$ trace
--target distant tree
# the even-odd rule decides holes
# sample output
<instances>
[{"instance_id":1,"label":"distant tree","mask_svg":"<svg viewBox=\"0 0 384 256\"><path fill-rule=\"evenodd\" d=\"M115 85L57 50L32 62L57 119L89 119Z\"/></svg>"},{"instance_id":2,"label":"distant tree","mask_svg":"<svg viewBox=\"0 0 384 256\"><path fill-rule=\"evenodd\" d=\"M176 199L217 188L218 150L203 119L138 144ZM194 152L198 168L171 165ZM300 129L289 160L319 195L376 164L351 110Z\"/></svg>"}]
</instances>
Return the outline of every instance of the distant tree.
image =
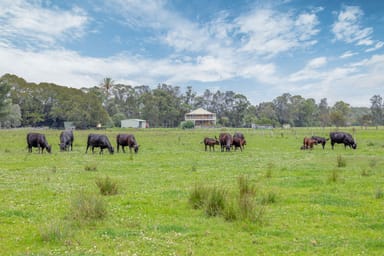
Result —
<instances>
[{"instance_id":1,"label":"distant tree","mask_svg":"<svg viewBox=\"0 0 384 256\"><path fill-rule=\"evenodd\" d=\"M327 100L326 98L322 98L318 106L318 118L320 123L322 127L329 126L330 124L330 110L328 105Z\"/></svg>"},{"instance_id":2,"label":"distant tree","mask_svg":"<svg viewBox=\"0 0 384 256\"><path fill-rule=\"evenodd\" d=\"M9 114L11 101L8 94L9 94L11 86L5 81L3 80L1 81L0 82L0 118L2 118Z\"/></svg>"},{"instance_id":3,"label":"distant tree","mask_svg":"<svg viewBox=\"0 0 384 256\"><path fill-rule=\"evenodd\" d=\"M275 99L273 101L274 106L276 113L277 118L280 124L280 125L287 124L293 124L292 117L292 112L291 105L292 107L291 100L291 95L288 93L284 93L283 95L279 96Z\"/></svg>"},{"instance_id":4,"label":"distant tree","mask_svg":"<svg viewBox=\"0 0 384 256\"><path fill-rule=\"evenodd\" d=\"M347 125L348 116L350 111L350 106L349 104L342 101L337 101L332 108L330 114L331 123L338 127L345 126Z\"/></svg>"},{"instance_id":5,"label":"distant tree","mask_svg":"<svg viewBox=\"0 0 384 256\"><path fill-rule=\"evenodd\" d=\"M100 82L100 87L104 89L107 97L109 96L109 92L111 88L112 88L114 84L114 80L111 79L113 78L107 77L106 78L105 77L101 83Z\"/></svg>"},{"instance_id":6,"label":"distant tree","mask_svg":"<svg viewBox=\"0 0 384 256\"><path fill-rule=\"evenodd\" d=\"M372 119L374 125L378 126L383 124L383 107L384 109L383 101L382 97L379 95L375 95L370 99L371 103L371 107Z\"/></svg>"}]
</instances>

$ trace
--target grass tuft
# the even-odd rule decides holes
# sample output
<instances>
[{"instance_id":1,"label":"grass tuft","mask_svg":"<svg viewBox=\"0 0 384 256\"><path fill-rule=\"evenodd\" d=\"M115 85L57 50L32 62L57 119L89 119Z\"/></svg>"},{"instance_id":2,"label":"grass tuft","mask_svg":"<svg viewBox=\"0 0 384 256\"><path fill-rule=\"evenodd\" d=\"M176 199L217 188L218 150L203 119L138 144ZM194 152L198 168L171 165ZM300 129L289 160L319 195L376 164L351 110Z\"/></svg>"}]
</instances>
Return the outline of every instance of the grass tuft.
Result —
<instances>
[{"instance_id":1,"label":"grass tuft","mask_svg":"<svg viewBox=\"0 0 384 256\"><path fill-rule=\"evenodd\" d=\"M98 187L102 195L116 195L118 192L118 186L116 182L111 180L109 177L107 177L103 179L100 178L96 180L96 184Z\"/></svg>"},{"instance_id":2,"label":"grass tuft","mask_svg":"<svg viewBox=\"0 0 384 256\"><path fill-rule=\"evenodd\" d=\"M62 223L52 222L51 222L43 226L40 230L40 236L43 242L56 242L61 241L67 237L69 233L70 228L66 225Z\"/></svg>"},{"instance_id":3,"label":"grass tuft","mask_svg":"<svg viewBox=\"0 0 384 256\"><path fill-rule=\"evenodd\" d=\"M95 165L86 165L84 168L85 171L97 171L97 166Z\"/></svg>"},{"instance_id":4,"label":"grass tuft","mask_svg":"<svg viewBox=\"0 0 384 256\"><path fill-rule=\"evenodd\" d=\"M194 189L191 192L189 198L189 202L193 209L199 209L204 207L205 202L207 199L209 194L209 190L205 187L201 185L195 185Z\"/></svg>"},{"instance_id":5,"label":"grass tuft","mask_svg":"<svg viewBox=\"0 0 384 256\"><path fill-rule=\"evenodd\" d=\"M346 159L344 158L340 155L338 155L337 158L337 167L346 167L347 163L346 164Z\"/></svg>"},{"instance_id":6,"label":"grass tuft","mask_svg":"<svg viewBox=\"0 0 384 256\"><path fill-rule=\"evenodd\" d=\"M328 179L329 182L336 182L338 181L340 177L339 176L339 171L337 169L333 169Z\"/></svg>"},{"instance_id":7,"label":"grass tuft","mask_svg":"<svg viewBox=\"0 0 384 256\"><path fill-rule=\"evenodd\" d=\"M71 204L71 209L70 216L71 218L80 222L85 221L100 220L106 217L107 213L106 206L104 202L100 196L89 194L82 193L72 199Z\"/></svg>"},{"instance_id":8,"label":"grass tuft","mask_svg":"<svg viewBox=\"0 0 384 256\"><path fill-rule=\"evenodd\" d=\"M375 197L376 199L380 199L384 197L384 193L381 188L379 188L376 190Z\"/></svg>"},{"instance_id":9,"label":"grass tuft","mask_svg":"<svg viewBox=\"0 0 384 256\"><path fill-rule=\"evenodd\" d=\"M207 201L205 209L205 213L209 216L218 216L223 213L224 208L225 210L226 202L226 196L227 192L223 189L215 187L210 192L210 194Z\"/></svg>"}]
</instances>

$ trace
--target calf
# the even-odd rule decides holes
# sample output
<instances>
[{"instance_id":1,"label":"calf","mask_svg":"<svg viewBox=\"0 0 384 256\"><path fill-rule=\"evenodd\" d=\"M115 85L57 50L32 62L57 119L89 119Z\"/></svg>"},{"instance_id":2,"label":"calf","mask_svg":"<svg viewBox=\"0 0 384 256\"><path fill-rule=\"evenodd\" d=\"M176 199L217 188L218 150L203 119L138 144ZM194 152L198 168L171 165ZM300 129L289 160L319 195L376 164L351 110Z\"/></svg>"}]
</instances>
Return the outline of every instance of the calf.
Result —
<instances>
[{"instance_id":1,"label":"calf","mask_svg":"<svg viewBox=\"0 0 384 256\"><path fill-rule=\"evenodd\" d=\"M64 130L66 131L62 131L60 135L60 142L59 146L61 151L66 151L70 149L72 152L74 137L72 130Z\"/></svg>"},{"instance_id":2,"label":"calf","mask_svg":"<svg viewBox=\"0 0 384 256\"><path fill-rule=\"evenodd\" d=\"M124 147L127 146L129 147L131 153L133 148L135 153L138 153L139 147L133 134L118 134L116 138L117 146L117 152L119 152L119 146L122 146L122 149L125 154L125 150Z\"/></svg>"},{"instance_id":3,"label":"calf","mask_svg":"<svg viewBox=\"0 0 384 256\"><path fill-rule=\"evenodd\" d=\"M102 154L104 148L108 148L108 149L111 155L112 154L114 153L114 150L107 136L106 135L94 134L89 134L88 136L86 152L84 153L87 153L89 147L91 146L92 148L92 153L94 153L94 148L96 147L100 147L100 154Z\"/></svg>"},{"instance_id":4,"label":"calf","mask_svg":"<svg viewBox=\"0 0 384 256\"><path fill-rule=\"evenodd\" d=\"M241 139L240 142L240 148L244 149L245 144L246 146L246 141L244 136L243 133L237 132L233 135L233 139L237 138ZM236 147L235 148L236 150Z\"/></svg>"},{"instance_id":5,"label":"calf","mask_svg":"<svg viewBox=\"0 0 384 256\"><path fill-rule=\"evenodd\" d=\"M216 138L211 138L205 137L203 141L203 142L205 145L205 151L207 151L207 147L209 146L210 152L212 147L213 151L215 151L215 145L219 145L220 143L216 136L214 137Z\"/></svg>"},{"instance_id":6,"label":"calf","mask_svg":"<svg viewBox=\"0 0 384 256\"><path fill-rule=\"evenodd\" d=\"M303 149L313 149L313 145L316 145L317 143L317 141L311 138L304 137L303 144L302 150Z\"/></svg>"},{"instance_id":7,"label":"calf","mask_svg":"<svg viewBox=\"0 0 384 256\"><path fill-rule=\"evenodd\" d=\"M324 149L325 145L327 140L329 140L329 138L326 139L326 138L321 137L317 136L312 136L311 138L317 141L317 144L321 144L323 149Z\"/></svg>"},{"instance_id":8,"label":"calf","mask_svg":"<svg viewBox=\"0 0 384 256\"><path fill-rule=\"evenodd\" d=\"M32 147L37 147L39 153L43 153L43 152L45 148L48 153L51 153L51 147L48 143L46 139L44 134L36 133L28 133L27 136L28 151L31 152L32 152Z\"/></svg>"}]
</instances>

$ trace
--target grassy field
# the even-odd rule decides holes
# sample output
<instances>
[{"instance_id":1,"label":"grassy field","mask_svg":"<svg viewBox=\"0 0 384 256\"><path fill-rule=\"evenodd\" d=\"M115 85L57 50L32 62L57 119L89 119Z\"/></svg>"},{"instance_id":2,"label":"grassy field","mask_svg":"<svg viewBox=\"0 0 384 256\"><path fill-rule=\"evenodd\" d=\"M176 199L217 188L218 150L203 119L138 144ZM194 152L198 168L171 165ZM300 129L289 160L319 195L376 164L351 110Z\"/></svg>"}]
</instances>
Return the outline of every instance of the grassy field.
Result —
<instances>
[{"instance_id":1,"label":"grassy field","mask_svg":"<svg viewBox=\"0 0 384 256\"><path fill-rule=\"evenodd\" d=\"M319 145L312 150L300 150L303 137L314 135L327 137L331 128L278 130L227 129L231 133L242 131L248 141L244 151L220 152L219 147L213 152L205 152L202 141L205 136L214 137L224 130L186 130L166 129L75 131L74 151L70 152L59 152L59 130L42 130L53 148L52 154L27 153L26 142L27 129L9 130L0 130L0 255L382 255L384 250L384 128L375 129L348 128L340 129L356 135L357 150L345 149L340 143L332 151L328 142L324 151ZM92 132L106 134L114 146L117 132L134 133L140 146L139 154L121 153L85 154L87 134ZM199 208L194 208L191 202L193 192L201 188L210 191L222 191L224 210L215 216L208 214L207 201ZM251 189L251 199L244 207L239 186L239 179L244 179ZM102 195L99 184L113 187L117 193L110 195ZM251 210L249 217L241 214L244 209Z\"/></svg>"}]
</instances>

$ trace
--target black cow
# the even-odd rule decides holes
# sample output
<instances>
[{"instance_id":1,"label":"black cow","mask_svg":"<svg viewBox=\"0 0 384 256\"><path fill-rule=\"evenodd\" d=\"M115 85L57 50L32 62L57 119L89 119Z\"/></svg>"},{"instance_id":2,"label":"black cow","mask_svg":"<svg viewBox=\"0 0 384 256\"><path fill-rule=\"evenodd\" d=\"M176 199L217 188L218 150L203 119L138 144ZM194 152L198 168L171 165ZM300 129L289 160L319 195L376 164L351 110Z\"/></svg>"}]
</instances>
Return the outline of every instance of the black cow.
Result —
<instances>
[{"instance_id":1,"label":"black cow","mask_svg":"<svg viewBox=\"0 0 384 256\"><path fill-rule=\"evenodd\" d=\"M62 131L60 135L60 142L59 146L61 151L69 151L69 147L72 152L73 146L74 136L72 130L64 130L66 131Z\"/></svg>"},{"instance_id":2,"label":"black cow","mask_svg":"<svg viewBox=\"0 0 384 256\"><path fill-rule=\"evenodd\" d=\"M117 152L119 152L119 147L121 144L123 152L125 153L125 151L124 147L127 146L129 147L131 153L133 148L135 153L138 153L139 147L133 134L118 134L116 138L117 146Z\"/></svg>"},{"instance_id":3,"label":"black cow","mask_svg":"<svg viewBox=\"0 0 384 256\"><path fill-rule=\"evenodd\" d=\"M86 152L84 153L87 153L89 147L91 146L92 148L92 153L94 153L94 148L96 147L100 147L100 154L102 154L104 148L108 148L108 149L111 155L112 154L114 153L114 150L107 136L106 135L96 134L89 134L88 136Z\"/></svg>"},{"instance_id":4,"label":"black cow","mask_svg":"<svg viewBox=\"0 0 384 256\"><path fill-rule=\"evenodd\" d=\"M334 149L334 145L335 143L340 144L344 144L346 150L346 146L348 146L353 149L357 149L357 145L354 140L351 134L344 132L331 132L330 135L332 149Z\"/></svg>"},{"instance_id":5,"label":"black cow","mask_svg":"<svg viewBox=\"0 0 384 256\"><path fill-rule=\"evenodd\" d=\"M317 144L321 144L323 149L324 149L325 145L327 140L329 140L329 138L325 139L327 138L316 136L312 136L311 138L315 140L316 140Z\"/></svg>"},{"instance_id":6,"label":"black cow","mask_svg":"<svg viewBox=\"0 0 384 256\"><path fill-rule=\"evenodd\" d=\"M37 147L39 152L43 153L43 152L45 148L48 153L51 153L51 145L49 145L46 139L44 134L36 133L28 133L27 136L28 151L31 152L32 152L32 147Z\"/></svg>"},{"instance_id":7,"label":"black cow","mask_svg":"<svg viewBox=\"0 0 384 256\"><path fill-rule=\"evenodd\" d=\"M228 153L231 149L231 147L233 139L231 134L227 133L222 133L219 135L219 139L221 147L221 151L223 152L225 147L225 149Z\"/></svg>"},{"instance_id":8,"label":"black cow","mask_svg":"<svg viewBox=\"0 0 384 256\"><path fill-rule=\"evenodd\" d=\"M209 146L210 152L212 147L214 152L215 150L215 145L219 145L220 143L216 136L214 137L216 138L211 138L205 137L203 141L203 142L205 145L205 151L207 151L207 147Z\"/></svg>"}]
</instances>

